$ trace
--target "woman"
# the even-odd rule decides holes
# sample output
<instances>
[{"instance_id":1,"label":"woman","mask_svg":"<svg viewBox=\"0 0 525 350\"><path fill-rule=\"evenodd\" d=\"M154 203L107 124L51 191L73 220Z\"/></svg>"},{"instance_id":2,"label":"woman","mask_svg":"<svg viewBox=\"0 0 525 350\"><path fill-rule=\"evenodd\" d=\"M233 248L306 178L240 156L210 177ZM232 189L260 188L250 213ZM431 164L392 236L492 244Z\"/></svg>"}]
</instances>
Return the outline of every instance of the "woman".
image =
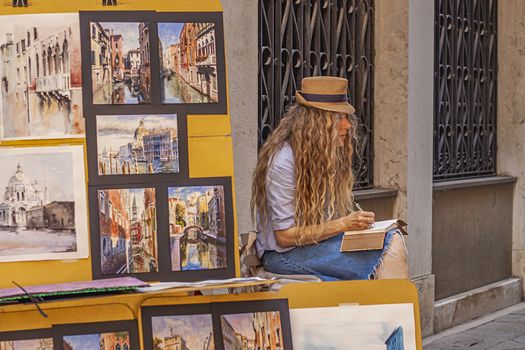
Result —
<instances>
[{"instance_id":1,"label":"woman","mask_svg":"<svg viewBox=\"0 0 525 350\"><path fill-rule=\"evenodd\" d=\"M324 280L344 280L382 278L408 278L406 248L401 234L396 230L387 233L383 250L339 253L341 239L344 231L365 229L374 223L375 214L367 211L354 211L352 191L354 180L352 168L352 158L354 147L357 141L355 109L347 100L347 79L332 77L310 77L302 80L302 90L296 92L296 103L285 116L261 149L254 174L251 205L253 214L257 221L258 230L256 246L257 252L267 271L280 274L304 274L315 275Z\"/></svg>"}]
</instances>

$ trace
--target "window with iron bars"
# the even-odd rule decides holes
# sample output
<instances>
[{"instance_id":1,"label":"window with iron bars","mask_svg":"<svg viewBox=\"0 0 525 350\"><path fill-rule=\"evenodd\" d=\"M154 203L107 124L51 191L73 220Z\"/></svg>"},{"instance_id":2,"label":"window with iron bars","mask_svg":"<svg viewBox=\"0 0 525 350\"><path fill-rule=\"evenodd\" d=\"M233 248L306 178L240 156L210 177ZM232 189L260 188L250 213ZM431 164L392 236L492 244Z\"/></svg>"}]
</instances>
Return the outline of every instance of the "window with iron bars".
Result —
<instances>
[{"instance_id":1,"label":"window with iron bars","mask_svg":"<svg viewBox=\"0 0 525 350\"><path fill-rule=\"evenodd\" d=\"M357 145L354 164L356 177L356 188L367 188L372 186L372 178L373 142L372 138L373 104L373 32L374 24L373 12L374 4L373 0L259 0L259 102L258 141L260 147L278 123L281 117L294 102L295 91L300 88L302 77L325 75L344 77L349 81L348 99L356 108L356 112L361 124L361 144Z\"/></svg>"},{"instance_id":2,"label":"window with iron bars","mask_svg":"<svg viewBox=\"0 0 525 350\"><path fill-rule=\"evenodd\" d=\"M434 140L433 171L434 181L442 181L461 178L470 178L496 175L496 129L497 107L497 0L435 0L435 56L434 87Z\"/></svg>"}]
</instances>

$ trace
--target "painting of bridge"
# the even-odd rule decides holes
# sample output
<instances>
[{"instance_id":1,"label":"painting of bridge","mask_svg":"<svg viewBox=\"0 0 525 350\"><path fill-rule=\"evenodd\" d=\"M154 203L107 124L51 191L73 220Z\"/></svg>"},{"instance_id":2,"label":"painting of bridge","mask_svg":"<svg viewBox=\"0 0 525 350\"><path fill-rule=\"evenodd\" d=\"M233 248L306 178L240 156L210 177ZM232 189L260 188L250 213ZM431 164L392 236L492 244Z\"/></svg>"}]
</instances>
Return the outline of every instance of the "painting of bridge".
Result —
<instances>
[{"instance_id":1,"label":"painting of bridge","mask_svg":"<svg viewBox=\"0 0 525 350\"><path fill-rule=\"evenodd\" d=\"M224 186L191 186L187 187L169 187L170 246L172 271L215 269L226 268L226 238L224 192Z\"/></svg>"}]
</instances>

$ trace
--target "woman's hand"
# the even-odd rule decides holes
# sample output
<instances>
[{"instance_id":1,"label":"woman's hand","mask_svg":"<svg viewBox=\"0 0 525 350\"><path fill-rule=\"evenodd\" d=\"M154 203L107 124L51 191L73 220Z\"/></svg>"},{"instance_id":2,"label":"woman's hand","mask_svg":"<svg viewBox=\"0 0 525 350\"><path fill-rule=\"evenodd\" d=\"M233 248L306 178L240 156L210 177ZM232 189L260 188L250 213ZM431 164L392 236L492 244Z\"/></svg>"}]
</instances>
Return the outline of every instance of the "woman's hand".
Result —
<instances>
[{"instance_id":1,"label":"woman's hand","mask_svg":"<svg viewBox=\"0 0 525 350\"><path fill-rule=\"evenodd\" d=\"M371 212L363 211L356 211L346 216L339 219L339 220L343 227L342 230L343 231L360 230L369 228L375 221L375 213Z\"/></svg>"}]
</instances>

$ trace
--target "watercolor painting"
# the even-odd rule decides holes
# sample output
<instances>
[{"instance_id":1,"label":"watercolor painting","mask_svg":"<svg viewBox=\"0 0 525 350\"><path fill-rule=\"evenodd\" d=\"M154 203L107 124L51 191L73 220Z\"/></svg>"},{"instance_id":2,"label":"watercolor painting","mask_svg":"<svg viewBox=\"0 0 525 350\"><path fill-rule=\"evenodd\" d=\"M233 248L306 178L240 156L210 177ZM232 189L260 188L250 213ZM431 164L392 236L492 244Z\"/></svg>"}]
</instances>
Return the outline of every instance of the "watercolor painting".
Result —
<instances>
[{"instance_id":1,"label":"watercolor painting","mask_svg":"<svg viewBox=\"0 0 525 350\"><path fill-rule=\"evenodd\" d=\"M115 332L80 335L71 335L63 337L63 350L117 350L115 349L124 350L131 350L130 345L129 333L125 330L120 332Z\"/></svg>"},{"instance_id":2,"label":"watercolor painting","mask_svg":"<svg viewBox=\"0 0 525 350\"><path fill-rule=\"evenodd\" d=\"M226 267L226 227L224 192L224 186L189 186L187 187L172 187L168 189L170 236L171 265L173 271L217 269Z\"/></svg>"},{"instance_id":3,"label":"watercolor painting","mask_svg":"<svg viewBox=\"0 0 525 350\"><path fill-rule=\"evenodd\" d=\"M212 315L188 315L158 316L152 318L153 349L156 350L214 350L215 348L212 321Z\"/></svg>"},{"instance_id":4,"label":"watercolor painting","mask_svg":"<svg viewBox=\"0 0 525 350\"><path fill-rule=\"evenodd\" d=\"M332 350L416 350L415 326L413 304L384 304L386 305L346 306L320 308L290 309L291 324L294 349L303 350L323 349ZM330 320L330 327L326 327L326 320Z\"/></svg>"},{"instance_id":5,"label":"watercolor painting","mask_svg":"<svg viewBox=\"0 0 525 350\"><path fill-rule=\"evenodd\" d=\"M155 188L132 188L130 189L110 189L98 191L100 233L101 267L102 274L141 273L158 271L156 208Z\"/></svg>"},{"instance_id":6,"label":"watercolor painting","mask_svg":"<svg viewBox=\"0 0 525 350\"><path fill-rule=\"evenodd\" d=\"M267 312L221 315L221 326L223 337L224 350L251 349L285 350L283 340L280 312L276 311L271 311Z\"/></svg>"},{"instance_id":7,"label":"watercolor painting","mask_svg":"<svg viewBox=\"0 0 525 350\"><path fill-rule=\"evenodd\" d=\"M78 13L65 13L63 14L42 14L7 16L0 16L0 69L1 109L0 138L4 140L61 138L83 137L84 127L82 100L82 84L79 19Z\"/></svg>"},{"instance_id":8,"label":"watercolor painting","mask_svg":"<svg viewBox=\"0 0 525 350\"><path fill-rule=\"evenodd\" d=\"M53 350L53 338L42 338L40 339L16 340L4 341L0 340L0 349L3 350Z\"/></svg>"},{"instance_id":9,"label":"watercolor painting","mask_svg":"<svg viewBox=\"0 0 525 350\"><path fill-rule=\"evenodd\" d=\"M179 173L179 156L177 126L177 115L97 115L97 125L98 175L155 174L160 173Z\"/></svg>"},{"instance_id":10,"label":"watercolor painting","mask_svg":"<svg viewBox=\"0 0 525 350\"><path fill-rule=\"evenodd\" d=\"M92 88L93 92L93 104L133 104L150 103L151 97L151 76L150 57L149 24L145 22L90 22L90 28Z\"/></svg>"},{"instance_id":11,"label":"watercolor painting","mask_svg":"<svg viewBox=\"0 0 525 350\"><path fill-rule=\"evenodd\" d=\"M191 103L218 103L216 38L215 29L215 23L158 23L158 34L160 39L162 96L162 102L168 104Z\"/></svg>"},{"instance_id":12,"label":"watercolor painting","mask_svg":"<svg viewBox=\"0 0 525 350\"><path fill-rule=\"evenodd\" d=\"M2 168L0 172L0 186L4 189L0 201L0 262L77 258L87 257L87 224L86 193L84 173L84 159L82 146L63 146L59 147L3 148L0 157Z\"/></svg>"}]
</instances>

